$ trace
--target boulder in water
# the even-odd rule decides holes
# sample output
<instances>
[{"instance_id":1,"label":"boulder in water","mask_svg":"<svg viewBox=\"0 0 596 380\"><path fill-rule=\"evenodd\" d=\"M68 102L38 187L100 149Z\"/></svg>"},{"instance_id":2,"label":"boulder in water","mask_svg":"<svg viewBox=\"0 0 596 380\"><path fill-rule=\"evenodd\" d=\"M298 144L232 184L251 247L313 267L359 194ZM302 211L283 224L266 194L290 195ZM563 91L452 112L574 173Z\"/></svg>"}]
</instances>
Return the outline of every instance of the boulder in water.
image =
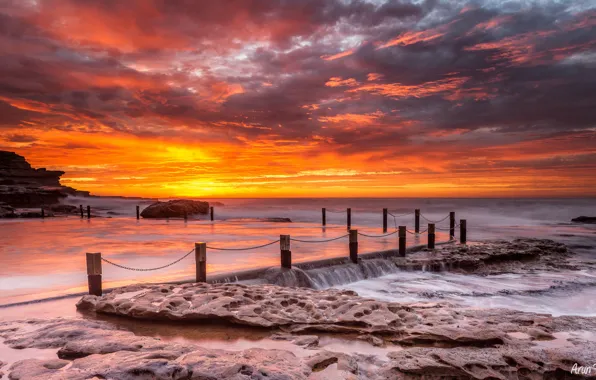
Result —
<instances>
[{"instance_id":1,"label":"boulder in water","mask_svg":"<svg viewBox=\"0 0 596 380\"><path fill-rule=\"evenodd\" d=\"M141 216L144 218L171 218L189 216L197 214L207 214L209 211L209 203L207 202L188 200L174 200L166 202L157 202L150 205L141 212Z\"/></svg>"},{"instance_id":2,"label":"boulder in water","mask_svg":"<svg viewBox=\"0 0 596 380\"><path fill-rule=\"evenodd\" d=\"M596 224L596 217L580 216L581 217L574 218L573 217L572 222L581 223L592 224Z\"/></svg>"}]
</instances>

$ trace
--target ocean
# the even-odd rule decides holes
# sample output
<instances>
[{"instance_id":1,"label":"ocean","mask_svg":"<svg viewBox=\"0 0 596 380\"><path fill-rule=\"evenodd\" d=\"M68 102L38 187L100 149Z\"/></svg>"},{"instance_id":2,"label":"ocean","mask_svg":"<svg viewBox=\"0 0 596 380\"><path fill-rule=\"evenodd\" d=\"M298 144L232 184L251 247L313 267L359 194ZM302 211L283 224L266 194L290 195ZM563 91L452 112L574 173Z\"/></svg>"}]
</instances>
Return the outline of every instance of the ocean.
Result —
<instances>
[{"instance_id":1,"label":"ocean","mask_svg":"<svg viewBox=\"0 0 596 380\"><path fill-rule=\"evenodd\" d=\"M300 240L328 240L347 234L345 209L351 207L352 228L369 235L382 235L382 208L389 208L389 233L400 224L414 231L414 209L422 209L421 230L426 229L427 220L441 220L451 211L456 212L456 220L467 219L468 241L477 241L523 237L549 238L567 244L577 255L573 258L581 269L582 262L596 261L596 226L571 223L571 218L583 215L596 216L596 199L334 199L208 199L224 205L215 207L215 222L210 222L208 215L197 219L135 220L137 200L114 198L68 198L66 204L90 206L98 218L82 219L76 215L62 218L0 220L0 306L86 292L85 252L101 252L103 257L129 268L144 269L163 266L183 257L194 249L194 242L206 242L212 248L239 248L259 246L278 240L281 233ZM400 301L446 301L474 307L502 307L555 314L596 315L596 274L592 269L490 276L465 275L446 272L407 272L380 268L376 278L322 275L316 282L320 288L331 286L349 288L364 296ZM207 275L235 272L248 269L279 265L279 243L256 249L224 251L207 249ZM142 282L191 280L196 272L193 253L177 263L156 271L132 271L103 263L104 288ZM348 241L346 237L323 243L292 242L292 258L294 263L348 255ZM359 237L359 252L364 253L397 248L397 233L384 237ZM437 224L437 242L448 240L448 219ZM418 236L407 234L408 246L426 244L426 235ZM327 226L321 226L321 210L327 208ZM291 218L291 223L272 222L266 218Z\"/></svg>"}]
</instances>

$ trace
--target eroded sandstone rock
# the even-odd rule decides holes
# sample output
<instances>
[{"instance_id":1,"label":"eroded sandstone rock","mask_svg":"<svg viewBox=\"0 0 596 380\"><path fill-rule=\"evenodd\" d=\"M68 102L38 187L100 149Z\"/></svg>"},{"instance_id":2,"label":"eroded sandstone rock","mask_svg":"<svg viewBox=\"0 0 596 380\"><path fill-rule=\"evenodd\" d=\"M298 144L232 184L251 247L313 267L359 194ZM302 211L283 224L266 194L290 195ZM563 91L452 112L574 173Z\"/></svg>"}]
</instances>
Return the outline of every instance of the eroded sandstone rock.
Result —
<instances>
[{"instance_id":1,"label":"eroded sandstone rock","mask_svg":"<svg viewBox=\"0 0 596 380\"><path fill-rule=\"evenodd\" d=\"M499 240L475 243L465 245L451 244L438 246L433 250L423 250L409 255L405 258L393 258L397 266L404 269L423 269L434 271L450 270L469 273L486 274L508 272L523 272L527 270L546 269L558 267L572 268L567 259L573 254L565 245L548 239L542 239L521 238L510 241Z\"/></svg>"},{"instance_id":2,"label":"eroded sandstone rock","mask_svg":"<svg viewBox=\"0 0 596 380\"><path fill-rule=\"evenodd\" d=\"M591 366L596 348L596 318L566 316L561 317L499 309L478 309L462 308L442 303L391 303L365 299L352 292L341 292L336 290L316 291L305 289L290 289L271 286L190 285L184 289L167 285L129 287L115 292L110 300L132 304L148 301L158 309L158 318L166 318L179 312L167 307L173 295L192 305L194 298L184 299L197 289L210 312L211 323L219 319L286 330L271 337L290 341L312 350L314 354L298 355L288 351L262 348L228 351L203 348L199 344L166 342L115 328L107 322L61 319L47 321L39 320L0 323L0 335L11 348L57 348L59 360L28 359L15 363L9 370L11 378L40 380L108 378L117 380L140 379L329 379L509 379L576 378L569 373L575 362L579 366ZM385 346L399 348L388 351L385 358L369 354L334 352L317 347L317 336L295 336L300 331L359 332L358 340L370 336L385 342ZM110 303L107 299L85 297L87 307L101 308ZM318 308L308 308L313 304L320 303L335 311L323 312ZM271 305L280 309L277 317L267 317ZM261 307L260 317L241 309ZM306 311L291 313L288 307L301 308ZM204 318L195 312L196 324ZM130 314L144 319L148 314ZM240 304L242 297L251 301ZM596 373L583 376L595 378ZM311 315L322 314L318 319Z\"/></svg>"}]
</instances>

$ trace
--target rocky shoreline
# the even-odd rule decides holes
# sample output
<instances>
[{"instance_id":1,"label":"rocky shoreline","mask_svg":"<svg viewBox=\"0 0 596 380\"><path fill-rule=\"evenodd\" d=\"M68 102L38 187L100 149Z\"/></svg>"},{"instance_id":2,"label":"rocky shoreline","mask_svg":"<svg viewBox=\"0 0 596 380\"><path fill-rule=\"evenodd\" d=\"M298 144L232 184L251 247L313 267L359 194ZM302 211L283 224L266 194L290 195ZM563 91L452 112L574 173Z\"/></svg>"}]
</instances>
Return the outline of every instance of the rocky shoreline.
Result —
<instances>
[{"instance_id":1,"label":"rocky shoreline","mask_svg":"<svg viewBox=\"0 0 596 380\"><path fill-rule=\"evenodd\" d=\"M101 313L120 314L131 318L179 320L201 324L207 320L233 323L269 329L272 339L288 340L305 349L306 354L297 355L291 350L256 348L232 351L206 348L198 344L164 342L156 338L139 336L119 329L106 322L90 320L30 320L0 323L0 336L10 348L56 349L57 358L48 360L26 359L13 364L8 371L10 379L259 379L440 379L583 378L569 373L573 365L592 366L596 347L596 318L562 317L500 309L477 309L463 308L444 303L395 303L363 298L351 291L327 290L318 291L269 285L251 286L236 284L187 284L126 287L103 297L84 297L77 307ZM353 335L373 346L394 348L384 356L338 352L318 348L319 334Z\"/></svg>"},{"instance_id":2,"label":"rocky shoreline","mask_svg":"<svg viewBox=\"0 0 596 380\"><path fill-rule=\"evenodd\" d=\"M60 200L70 195L89 196L89 192L85 191L80 191L70 187L61 185L60 178L65 173L62 171L53 171L43 168L35 169L26 161L24 157L12 152L4 151L0 151L0 201L12 207L19 208L37 208L54 204L58 204Z\"/></svg>"},{"instance_id":3,"label":"rocky shoreline","mask_svg":"<svg viewBox=\"0 0 596 380\"><path fill-rule=\"evenodd\" d=\"M187 283L175 284L134 285L117 289L101 297L85 295L76 306L86 319L25 320L0 323L0 336L6 346L17 349L53 349L57 357L50 359L26 359L0 367L12 379L351 379L555 379L596 378L596 370L583 374L570 373L573 367L591 368L596 358L596 317L554 316L499 308L485 309L464 307L445 302L390 302L362 297L353 291L332 289L320 290L272 285ZM396 265L415 270L422 267L441 267L464 273L486 274L567 268L573 268L570 258L574 254L565 246L550 240L519 239L510 241L441 246L434 250L419 250L403 258L389 257ZM221 349L205 347L199 342L170 342L147 336L140 336L100 319L111 316L140 323L167 323L170 327L182 324L209 330L212 323L255 329L269 335L267 343L254 343L251 348ZM330 349L321 340L328 335L361 342L358 350ZM271 341L285 341L294 348L276 349Z\"/></svg>"}]
</instances>

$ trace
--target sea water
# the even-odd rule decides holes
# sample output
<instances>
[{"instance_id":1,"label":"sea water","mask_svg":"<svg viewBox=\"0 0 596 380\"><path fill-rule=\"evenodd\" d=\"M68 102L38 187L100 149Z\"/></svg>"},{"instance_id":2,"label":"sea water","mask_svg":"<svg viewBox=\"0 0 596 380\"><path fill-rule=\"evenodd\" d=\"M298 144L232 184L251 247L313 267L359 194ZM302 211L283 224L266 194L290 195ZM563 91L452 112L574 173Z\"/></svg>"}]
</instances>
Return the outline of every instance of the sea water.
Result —
<instances>
[{"instance_id":1,"label":"sea water","mask_svg":"<svg viewBox=\"0 0 596 380\"><path fill-rule=\"evenodd\" d=\"M89 205L98 217L83 219L76 215L61 218L0 220L0 305L34 300L86 291L85 252L101 252L103 257L120 265L136 269L149 269L166 265L190 253L186 258L175 264L157 271L132 271L103 263L103 288L135 283L187 280L194 278L194 242L204 242L215 248L242 248L258 246L277 240L282 233L301 240L327 240L347 234L346 208L351 207L353 228L370 235L382 235L382 208L389 208L389 233L401 224L414 231L414 208L422 209L421 230L426 229L427 220L439 221L455 210L457 219L467 219L469 241L523 237L550 238L568 244L578 255L575 260L596 261L596 226L573 224L571 218L583 215L596 215L596 201L592 199L236 199L214 200L225 205L215 207L215 221L211 222L206 215L196 219L136 220L135 211L138 201L114 198L69 198L65 203ZM570 271L557 274L542 273L522 276L478 276L443 273L401 272L389 273L382 267L377 274L385 276L372 280L338 274L336 280L326 280L331 276L323 276L318 283L320 287L342 286L351 288L366 296L395 300L445 300L470 306L505 307L562 314L588 315L596 310L590 302L595 294L594 274L589 271ZM247 269L279 265L279 243L262 248L249 250L208 250L207 269L209 274L234 272ZM348 255L348 241L346 237L326 243L304 243L292 241L292 260L298 262ZM359 237L360 253L397 248L397 233L386 237ZM448 218L437 224L437 241L447 240ZM408 246L426 244L426 237L407 234ZM327 208L327 226L321 226L321 207ZM291 223L270 222L266 218L291 218Z\"/></svg>"}]
</instances>

